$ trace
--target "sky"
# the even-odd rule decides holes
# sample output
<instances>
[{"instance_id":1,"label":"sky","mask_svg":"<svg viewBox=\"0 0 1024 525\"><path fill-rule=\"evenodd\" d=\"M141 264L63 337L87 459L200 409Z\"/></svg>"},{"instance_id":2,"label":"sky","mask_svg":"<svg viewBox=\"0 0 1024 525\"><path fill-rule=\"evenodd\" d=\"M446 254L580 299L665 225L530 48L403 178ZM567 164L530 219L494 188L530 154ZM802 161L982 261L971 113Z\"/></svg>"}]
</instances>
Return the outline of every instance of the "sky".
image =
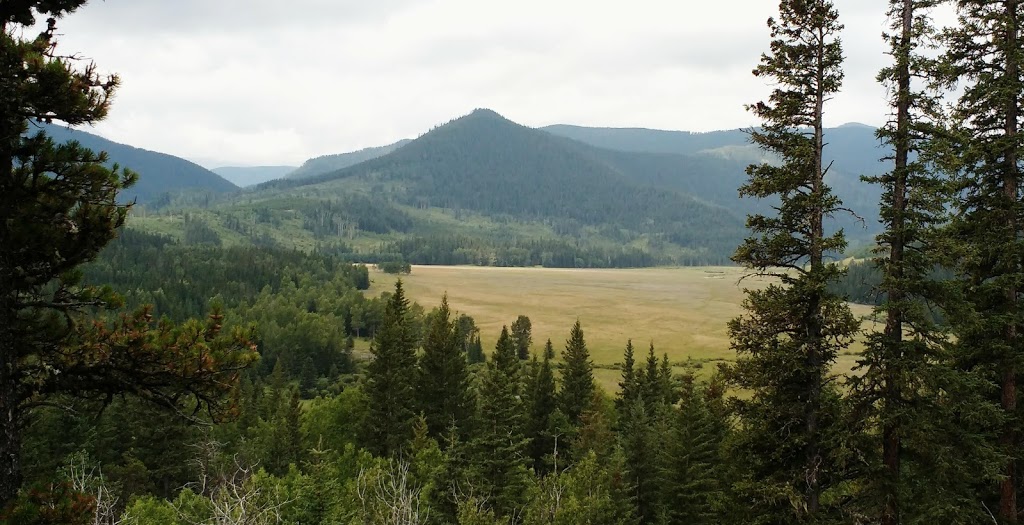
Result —
<instances>
[{"instance_id":1,"label":"sky","mask_svg":"<svg viewBox=\"0 0 1024 525\"><path fill-rule=\"evenodd\" d=\"M775 0L309 0L94 0L59 23L60 51L95 61L102 72L116 72L123 80L107 119L88 130L121 143L177 155L207 166L300 165L306 158L382 145L417 136L477 108L489 108L520 124L537 127L557 123L607 127L637 127L694 131L733 129L758 124L743 106L765 98L772 86L750 74L770 40L765 23L779 6ZM882 37L887 0L834 0L844 28L845 87L826 108L826 125L858 122L880 126L886 119L885 90L875 82L876 72L888 62Z\"/></svg>"}]
</instances>

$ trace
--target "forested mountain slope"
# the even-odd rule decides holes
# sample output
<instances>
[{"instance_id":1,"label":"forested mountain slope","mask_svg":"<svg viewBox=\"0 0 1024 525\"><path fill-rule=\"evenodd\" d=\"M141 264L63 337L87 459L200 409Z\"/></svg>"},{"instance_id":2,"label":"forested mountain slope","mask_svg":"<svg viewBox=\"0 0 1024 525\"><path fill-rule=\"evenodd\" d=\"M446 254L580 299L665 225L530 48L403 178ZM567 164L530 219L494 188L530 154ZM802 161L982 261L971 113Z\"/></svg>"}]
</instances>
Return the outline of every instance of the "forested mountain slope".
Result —
<instances>
[{"instance_id":1,"label":"forested mountain slope","mask_svg":"<svg viewBox=\"0 0 1024 525\"><path fill-rule=\"evenodd\" d=\"M408 206L469 210L492 216L506 216L515 220L544 222L560 233L571 234L584 226L625 230L634 235L649 235L684 247L727 253L742 235L742 219L722 206L669 189L657 188L628 176L588 146L554 137L548 133L515 124L488 110L478 110L426 134L391 154L303 182L321 187L368 186L372 192Z\"/></svg>"},{"instance_id":2,"label":"forested mountain slope","mask_svg":"<svg viewBox=\"0 0 1024 525\"><path fill-rule=\"evenodd\" d=\"M290 179L301 179L313 177L348 167L388 154L409 143L412 140L406 139L389 145L376 147L365 148L357 151L330 155L326 155L309 159L299 167L288 173L286 177Z\"/></svg>"},{"instance_id":3,"label":"forested mountain slope","mask_svg":"<svg viewBox=\"0 0 1024 525\"><path fill-rule=\"evenodd\" d=\"M120 192L120 198L125 201L136 199L143 203L153 201L165 194L193 190L223 193L237 190L237 186L217 174L190 161L168 154L146 150L114 142L94 134L57 125L41 124L39 128L31 126L28 132L33 133L40 128L58 144L72 140L77 141L83 146L96 151L106 151L111 162L139 173L138 182L132 187Z\"/></svg>"},{"instance_id":4,"label":"forested mountain slope","mask_svg":"<svg viewBox=\"0 0 1024 525\"><path fill-rule=\"evenodd\" d=\"M212 171L236 185L240 187L246 187L281 178L298 168L291 166L248 166L242 167L227 166L215 168Z\"/></svg>"}]
</instances>

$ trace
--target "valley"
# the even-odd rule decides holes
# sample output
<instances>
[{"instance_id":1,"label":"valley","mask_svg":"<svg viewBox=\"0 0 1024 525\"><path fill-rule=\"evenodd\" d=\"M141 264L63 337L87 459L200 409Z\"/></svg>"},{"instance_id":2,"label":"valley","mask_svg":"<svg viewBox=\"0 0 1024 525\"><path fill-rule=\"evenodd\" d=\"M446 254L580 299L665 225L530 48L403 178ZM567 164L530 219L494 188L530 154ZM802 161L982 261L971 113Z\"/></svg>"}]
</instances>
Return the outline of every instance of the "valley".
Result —
<instances>
[{"instance_id":1,"label":"valley","mask_svg":"<svg viewBox=\"0 0 1024 525\"><path fill-rule=\"evenodd\" d=\"M607 392L617 391L621 373L614 365L621 362L626 341L631 338L642 360L653 341L658 357L667 352L672 363L680 365L689 360L701 367L701 374L709 374L716 369L715 363L734 359L736 353L730 349L726 323L742 313L743 289L765 286L766 278L752 277L738 282L744 271L736 267L672 267L636 269L584 269L506 268L462 266L415 266L411 274L401 276L408 296L427 309L435 307L446 292L452 309L472 316L480 329L484 352L491 352L502 326L512 323L518 315L527 315L533 323L533 350L540 352L546 339L551 339L557 355L564 346L571 327L578 318L581 322L595 367L595 377ZM371 271L372 284L366 295L375 295L392 289L397 276ZM856 345L837 359L836 373L847 373L853 366L861 345ZM857 318L867 318L872 308L853 304L852 308ZM871 330L873 323L865 320L863 327Z\"/></svg>"}]
</instances>

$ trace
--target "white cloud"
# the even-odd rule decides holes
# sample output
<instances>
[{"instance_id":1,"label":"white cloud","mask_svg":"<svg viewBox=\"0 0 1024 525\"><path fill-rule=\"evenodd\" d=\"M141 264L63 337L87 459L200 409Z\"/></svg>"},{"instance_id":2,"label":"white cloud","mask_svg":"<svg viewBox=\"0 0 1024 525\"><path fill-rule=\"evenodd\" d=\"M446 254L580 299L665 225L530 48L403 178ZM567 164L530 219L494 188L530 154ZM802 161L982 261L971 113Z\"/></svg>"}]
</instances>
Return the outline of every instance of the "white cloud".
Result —
<instances>
[{"instance_id":1,"label":"white cloud","mask_svg":"<svg viewBox=\"0 0 1024 525\"><path fill-rule=\"evenodd\" d=\"M755 123L742 106L764 97L770 87L749 74L769 41L764 23L778 5L770 0L728 0L713 3L690 0L521 0L513 3L490 0L186 0L94 0L60 24L63 49L94 59L102 69L119 72L124 82L110 116L96 130L112 139L197 160L206 164L298 164L308 157L375 146L414 136L477 107L489 107L527 126L559 123L697 130L728 129ZM885 113L883 91L874 81L875 72L884 64L884 0L836 0L846 28L843 38L847 59L845 91L828 108L830 125L855 120L879 125Z\"/></svg>"}]
</instances>

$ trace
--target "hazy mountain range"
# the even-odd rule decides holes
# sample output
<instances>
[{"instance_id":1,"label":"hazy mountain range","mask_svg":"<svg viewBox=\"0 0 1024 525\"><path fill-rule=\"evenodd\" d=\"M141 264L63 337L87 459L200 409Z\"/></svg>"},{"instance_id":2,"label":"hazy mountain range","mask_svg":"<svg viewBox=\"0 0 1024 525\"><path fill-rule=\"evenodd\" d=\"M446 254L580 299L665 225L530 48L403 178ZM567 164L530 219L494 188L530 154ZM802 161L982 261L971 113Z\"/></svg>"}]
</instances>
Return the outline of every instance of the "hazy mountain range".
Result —
<instances>
[{"instance_id":1,"label":"hazy mountain range","mask_svg":"<svg viewBox=\"0 0 1024 525\"><path fill-rule=\"evenodd\" d=\"M142 200L188 187L224 195L205 211L211 228L242 243L247 238L299 247L336 246L341 250L354 250L352 244L370 246L373 253L399 255L416 262L502 262L504 256L514 264L534 262L544 254L599 264L631 264L637 253L651 254L649 262L724 263L745 234L744 217L748 212L766 210L771 203L738 198L737 188L744 181L746 164L772 160L748 143L746 132L739 130L698 133L641 129L592 128L564 125L535 129L519 125L489 110L476 110L413 139L375 148L314 158L295 169L285 166L216 169L224 177L182 159L116 144L85 133L56 129L90 147L109 150L112 159L143 174L135 194ZM827 157L834 162L827 178L837 193L864 221L848 217L836 217L831 227L843 227L854 242L868 242L877 229L878 188L860 182L860 176L877 174L886 168L878 159L884 155L871 127L853 124L827 130ZM241 186L254 186L238 193L226 178Z\"/></svg>"}]
</instances>

